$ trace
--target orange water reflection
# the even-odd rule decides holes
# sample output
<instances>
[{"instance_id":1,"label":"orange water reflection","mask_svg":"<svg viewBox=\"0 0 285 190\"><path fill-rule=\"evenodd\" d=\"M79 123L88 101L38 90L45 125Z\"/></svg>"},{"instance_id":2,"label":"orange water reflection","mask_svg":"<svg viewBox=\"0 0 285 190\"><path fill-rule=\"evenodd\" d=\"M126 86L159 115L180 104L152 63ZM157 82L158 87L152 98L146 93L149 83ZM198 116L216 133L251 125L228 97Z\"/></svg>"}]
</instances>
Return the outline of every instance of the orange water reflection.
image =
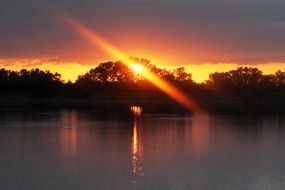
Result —
<instances>
[{"instance_id":1,"label":"orange water reflection","mask_svg":"<svg viewBox=\"0 0 285 190\"><path fill-rule=\"evenodd\" d=\"M61 114L61 122L60 141L61 151L61 155L65 158L75 157L77 155L78 149L78 143L77 145L78 137L78 115L76 111L63 111Z\"/></svg>"},{"instance_id":2,"label":"orange water reflection","mask_svg":"<svg viewBox=\"0 0 285 190\"><path fill-rule=\"evenodd\" d=\"M140 116L142 112L142 107L138 106L131 106L131 108L130 108L134 115L136 116Z\"/></svg>"},{"instance_id":3,"label":"orange water reflection","mask_svg":"<svg viewBox=\"0 0 285 190\"><path fill-rule=\"evenodd\" d=\"M202 153L206 151L209 143L209 127L210 123L209 120L209 116L205 115L195 115L193 116L192 129L192 141L193 149L198 153Z\"/></svg>"},{"instance_id":4,"label":"orange water reflection","mask_svg":"<svg viewBox=\"0 0 285 190\"><path fill-rule=\"evenodd\" d=\"M134 113L134 119L132 135L131 152L131 167L133 175L134 175L133 184L136 186L138 182L138 178L137 177L144 175L142 160L143 152L143 147L140 130L140 115L135 115Z\"/></svg>"}]
</instances>

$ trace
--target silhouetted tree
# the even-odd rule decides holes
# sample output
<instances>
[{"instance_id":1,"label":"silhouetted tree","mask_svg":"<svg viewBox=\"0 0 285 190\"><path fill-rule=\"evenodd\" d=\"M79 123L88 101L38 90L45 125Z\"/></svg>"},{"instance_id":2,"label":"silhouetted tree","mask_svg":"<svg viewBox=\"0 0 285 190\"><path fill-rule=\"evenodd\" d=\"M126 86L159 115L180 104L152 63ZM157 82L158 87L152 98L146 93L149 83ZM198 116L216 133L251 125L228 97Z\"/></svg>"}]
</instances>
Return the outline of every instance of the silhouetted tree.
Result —
<instances>
[{"instance_id":1,"label":"silhouetted tree","mask_svg":"<svg viewBox=\"0 0 285 190\"><path fill-rule=\"evenodd\" d=\"M221 73L216 72L209 75L209 79L207 82L206 80L207 86L222 86L226 87L232 85L233 85L233 83L231 79L230 73L226 72L223 72Z\"/></svg>"},{"instance_id":2,"label":"silhouetted tree","mask_svg":"<svg viewBox=\"0 0 285 190\"><path fill-rule=\"evenodd\" d=\"M283 72L279 70L276 72L275 73L274 81L277 86L284 86L285 84L285 72Z\"/></svg>"},{"instance_id":3,"label":"silhouetted tree","mask_svg":"<svg viewBox=\"0 0 285 190\"><path fill-rule=\"evenodd\" d=\"M191 74L186 72L184 67L180 67L174 70L174 72L175 80L180 81L192 81L192 76Z\"/></svg>"},{"instance_id":4,"label":"silhouetted tree","mask_svg":"<svg viewBox=\"0 0 285 190\"><path fill-rule=\"evenodd\" d=\"M78 80L92 80L98 82L103 82L101 83L108 82L132 82L134 79L134 75L132 71L126 65L119 61L118 61L114 63L112 62L108 62L99 64L96 68L92 69L87 73L81 76L80 75Z\"/></svg>"},{"instance_id":5,"label":"silhouetted tree","mask_svg":"<svg viewBox=\"0 0 285 190\"><path fill-rule=\"evenodd\" d=\"M116 100L123 98L130 100L135 100L140 99L144 101L148 101L153 99L161 101L161 98L166 97L152 82L144 78L144 74L135 72L121 61L109 62L102 63L79 77L75 83L70 82L64 83L61 79L61 74L35 69L30 70L24 69L20 71L12 71L4 69L0 69L0 95L5 96L12 94L22 94L33 97L49 97L58 96L65 97L69 95L73 97L85 96L96 97L110 97ZM277 101L285 101L285 73L279 70L273 74L264 74L259 69L250 67L242 67L226 72L216 72L209 75L209 80L202 84L193 83L191 74L187 72L183 66L172 70L158 67L146 59L134 58L130 59L135 63L142 64L145 70L153 73L159 77L168 81L181 90L196 100L208 102L225 101L229 100L238 104L243 103L247 105L252 101L264 100Z\"/></svg>"},{"instance_id":6,"label":"silhouetted tree","mask_svg":"<svg viewBox=\"0 0 285 190\"><path fill-rule=\"evenodd\" d=\"M243 86L250 85L255 85L261 82L262 80L263 74L262 76L262 71L261 71L256 68L244 67L240 67L235 70L229 71L230 78L235 85Z\"/></svg>"},{"instance_id":7,"label":"silhouetted tree","mask_svg":"<svg viewBox=\"0 0 285 190\"><path fill-rule=\"evenodd\" d=\"M26 93L37 96L39 95L42 96L55 94L64 88L63 81L61 81L61 75L57 73L54 74L48 71L42 71L38 69L33 69L29 71L25 69L23 69L19 72L2 69L0 71L0 88L2 93Z\"/></svg>"}]
</instances>

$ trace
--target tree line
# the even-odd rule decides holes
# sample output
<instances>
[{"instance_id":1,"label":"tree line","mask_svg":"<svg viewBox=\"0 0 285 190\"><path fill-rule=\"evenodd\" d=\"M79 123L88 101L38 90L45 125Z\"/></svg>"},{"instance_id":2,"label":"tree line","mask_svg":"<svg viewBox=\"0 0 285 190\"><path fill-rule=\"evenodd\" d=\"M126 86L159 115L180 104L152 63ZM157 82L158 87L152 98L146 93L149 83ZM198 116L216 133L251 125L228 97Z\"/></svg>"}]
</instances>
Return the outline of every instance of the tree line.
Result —
<instances>
[{"instance_id":1,"label":"tree line","mask_svg":"<svg viewBox=\"0 0 285 190\"><path fill-rule=\"evenodd\" d=\"M62 80L60 73L52 73L49 71L43 71L38 69L15 71L0 69L0 95L19 94L26 94L34 97L51 96L72 96L76 95L85 96L90 96L98 94L109 94L113 95L120 94L127 96L133 94L139 95L143 97L147 94L160 96L162 94L151 82L146 80L142 74L135 72L120 60L115 62L106 62L100 64L83 75L78 76L78 79L73 83L70 82L66 83ZM148 60L136 58L131 58L137 63L143 65L146 70L150 71L159 77L174 84L176 86L186 92L198 97L201 96L210 97L217 93L232 94L253 94L258 96L279 95L279 97L285 93L285 72L279 70L272 74L263 74L261 70L253 67L242 67L226 72L217 72L210 74L209 79L204 82L199 84L192 80L192 75L186 72L185 67L180 67L173 70L169 70L157 67Z\"/></svg>"}]
</instances>

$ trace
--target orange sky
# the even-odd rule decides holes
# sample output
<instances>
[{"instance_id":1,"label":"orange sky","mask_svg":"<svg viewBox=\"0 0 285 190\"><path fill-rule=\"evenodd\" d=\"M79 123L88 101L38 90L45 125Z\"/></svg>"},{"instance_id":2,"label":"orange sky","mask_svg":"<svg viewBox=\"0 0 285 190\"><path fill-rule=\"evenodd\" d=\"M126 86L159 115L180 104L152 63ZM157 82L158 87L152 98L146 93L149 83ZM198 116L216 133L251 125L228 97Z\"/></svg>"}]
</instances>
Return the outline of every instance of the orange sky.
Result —
<instances>
[{"instance_id":1,"label":"orange sky","mask_svg":"<svg viewBox=\"0 0 285 190\"><path fill-rule=\"evenodd\" d=\"M0 60L0 67L3 68L20 71L23 67L27 69L38 68L44 70L49 70L52 72L57 72L62 74L62 79L66 81L70 80L74 82L77 79L78 75L82 75L98 64L96 63L81 63L74 61L51 61L48 59L38 59L34 60L21 59L17 60ZM247 66L256 67L263 71L264 74L270 74L275 72L279 69L285 71L285 63L275 63L252 65L240 65L232 63L222 63L214 64L208 63L206 64L200 64L178 65L185 67L187 72L191 73L193 78L197 82L202 82L208 79L209 74L217 71L222 72L231 70L235 69L240 66ZM164 64L159 64L156 65L163 67L161 68L173 69L177 67L177 65ZM155 62L152 64L156 64Z\"/></svg>"},{"instance_id":2,"label":"orange sky","mask_svg":"<svg viewBox=\"0 0 285 190\"><path fill-rule=\"evenodd\" d=\"M1 18L0 43L0 66L15 69L37 67L60 72L65 80L75 80L78 74L82 74L96 64L106 61L114 61L118 58L110 56L99 47L95 47L87 42L75 31L66 25L65 19L54 11L59 10L67 13L98 34L127 55L135 57L147 58L154 64L168 67L184 65L193 75L194 80L200 82L206 79L211 72L235 69L237 65L251 64L260 68L266 73L280 69L283 70L285 61L285 40L284 35L285 27L284 23L285 13L283 9L285 2L280 0L263 1L257 0L223 0L219 1L207 0L143 0L139 1L127 0L98 0L94 1L88 0L27 0L23 1L17 0L1 0L0 10ZM60 60L45 60L50 57L61 57Z\"/></svg>"},{"instance_id":3,"label":"orange sky","mask_svg":"<svg viewBox=\"0 0 285 190\"><path fill-rule=\"evenodd\" d=\"M14 70L38 68L44 70L48 70L62 74L62 79L66 81L75 81L79 75L83 74L100 63L108 61L116 61L118 56L113 56L100 47L89 43L73 28L68 26L64 14L58 14L50 8L53 7L67 13L111 44L126 55L149 59L154 64L160 67L170 69L183 66L191 74L196 82L207 80L210 73L227 71L235 69L240 66L250 66L259 68L266 74L273 73L278 70L285 71L284 40L284 33L285 29L281 22L276 22L267 18L277 18L284 13L277 4L269 9L267 4L247 4L249 0L243 0L233 3L231 1L215 2L204 0L197 1L193 0L186 1L178 0L171 6L163 0L138 2L126 0L118 4L116 0L105 0L100 3L84 0L80 1L70 0L69 4L62 0L60 0L52 5L48 3L44 5L40 3L42 0L37 3L28 0L24 3L18 2L10 6L0 9L5 18L2 23L7 27L0 31L0 67ZM216 6L226 8L220 12L216 12ZM272 12L271 17L267 16L270 9ZM16 10L15 7L23 7Z\"/></svg>"}]
</instances>

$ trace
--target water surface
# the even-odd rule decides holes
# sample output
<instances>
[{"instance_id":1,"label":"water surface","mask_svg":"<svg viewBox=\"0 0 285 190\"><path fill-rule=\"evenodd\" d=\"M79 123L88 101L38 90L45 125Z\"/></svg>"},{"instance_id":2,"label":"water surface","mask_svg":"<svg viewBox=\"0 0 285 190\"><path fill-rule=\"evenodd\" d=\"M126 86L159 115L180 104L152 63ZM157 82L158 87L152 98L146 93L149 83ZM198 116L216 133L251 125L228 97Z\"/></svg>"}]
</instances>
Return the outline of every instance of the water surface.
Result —
<instances>
[{"instance_id":1,"label":"water surface","mask_svg":"<svg viewBox=\"0 0 285 190\"><path fill-rule=\"evenodd\" d=\"M285 188L285 119L281 116L258 117L246 116L241 117L194 115L173 115L143 114L134 118L130 116L124 117L113 114L102 114L89 111L64 110L57 111L0 112L0 181L1 189L10 190L21 190L80 189L84 190L117 189L156 189L239 190L281 190Z\"/></svg>"}]
</instances>

